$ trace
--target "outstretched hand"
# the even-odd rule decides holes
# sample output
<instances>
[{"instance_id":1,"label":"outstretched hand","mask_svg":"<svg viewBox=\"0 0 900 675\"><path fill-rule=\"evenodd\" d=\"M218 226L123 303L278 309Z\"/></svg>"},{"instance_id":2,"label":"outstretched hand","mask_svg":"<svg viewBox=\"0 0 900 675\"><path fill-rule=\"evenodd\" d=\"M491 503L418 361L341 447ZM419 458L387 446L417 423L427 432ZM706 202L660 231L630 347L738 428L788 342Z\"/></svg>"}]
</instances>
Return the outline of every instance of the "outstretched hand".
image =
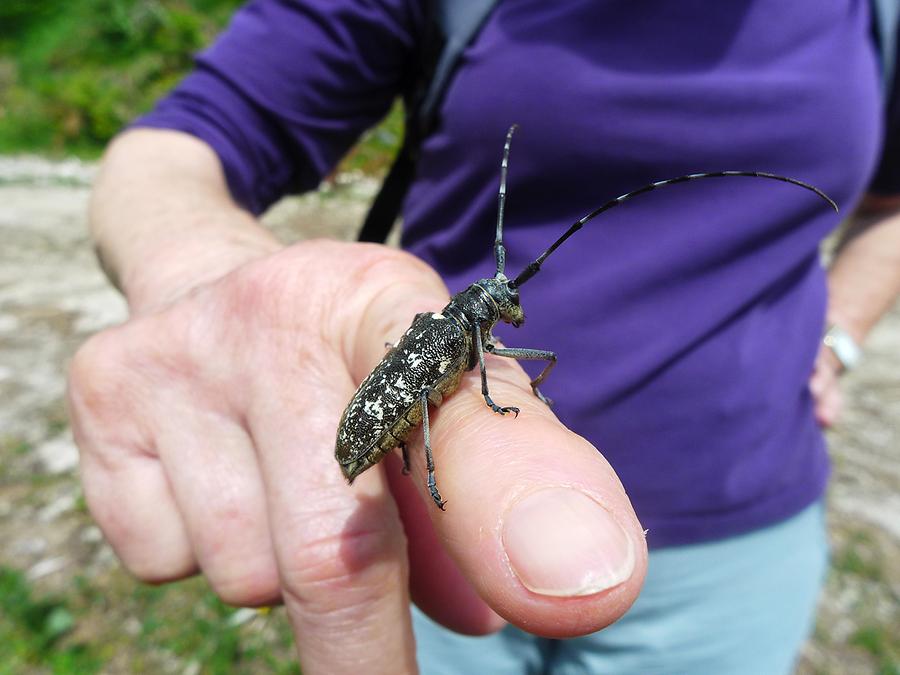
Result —
<instances>
[{"instance_id":1,"label":"outstretched hand","mask_svg":"<svg viewBox=\"0 0 900 675\"><path fill-rule=\"evenodd\" d=\"M379 246L310 241L254 260L86 342L71 366L69 399L76 439L81 450L84 490L91 511L124 564L140 579L161 583L201 571L225 602L253 606L284 601L292 622L304 673L417 672L409 612L409 595L433 618L456 630L476 634L496 630L507 620L539 635L572 636L595 631L620 617L637 596L647 566L643 532L612 469L589 443L566 429L532 393L526 373L511 360L487 356L492 395L500 403L522 407L519 419L493 414L484 404L477 372L466 374L459 390L432 416L432 439L440 486L448 505L446 513L436 509L425 487L421 434L411 436L412 476L402 477L399 458L393 456L348 487L333 456L336 425L357 384L384 355L383 344L398 339L417 312L441 308L448 293L435 273L414 257Z\"/></svg>"}]
</instances>

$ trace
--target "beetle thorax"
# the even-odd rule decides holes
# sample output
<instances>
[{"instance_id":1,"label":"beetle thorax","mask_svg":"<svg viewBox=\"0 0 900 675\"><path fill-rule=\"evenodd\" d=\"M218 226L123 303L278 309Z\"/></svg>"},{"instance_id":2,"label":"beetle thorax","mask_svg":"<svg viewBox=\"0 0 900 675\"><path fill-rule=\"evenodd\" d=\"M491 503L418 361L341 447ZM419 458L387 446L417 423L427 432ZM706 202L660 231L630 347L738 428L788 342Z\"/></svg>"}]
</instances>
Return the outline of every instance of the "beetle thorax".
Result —
<instances>
[{"instance_id":1,"label":"beetle thorax","mask_svg":"<svg viewBox=\"0 0 900 675\"><path fill-rule=\"evenodd\" d=\"M502 276L483 279L470 286L464 291L453 297L446 309L460 313L469 325L482 324L494 325L501 320L517 327L523 324L525 319L524 313L519 303L518 291L509 287L508 279Z\"/></svg>"}]
</instances>

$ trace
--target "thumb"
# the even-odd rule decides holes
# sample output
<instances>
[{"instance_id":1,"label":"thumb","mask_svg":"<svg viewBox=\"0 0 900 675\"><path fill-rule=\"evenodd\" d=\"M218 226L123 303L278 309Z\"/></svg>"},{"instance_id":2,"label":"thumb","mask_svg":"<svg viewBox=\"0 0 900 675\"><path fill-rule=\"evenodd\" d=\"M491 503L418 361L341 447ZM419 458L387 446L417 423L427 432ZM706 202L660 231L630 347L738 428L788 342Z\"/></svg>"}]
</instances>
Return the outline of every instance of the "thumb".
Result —
<instances>
[{"instance_id":1,"label":"thumb","mask_svg":"<svg viewBox=\"0 0 900 675\"><path fill-rule=\"evenodd\" d=\"M487 363L491 395L498 403L522 408L519 417L496 415L485 405L477 372L466 376L459 390L433 415L432 440L439 485L448 502L446 513L428 508L435 534L480 596L503 618L534 633L555 637L568 637L596 631L618 619L636 599L646 571L646 545L641 526L613 469L589 442L565 428L531 392L526 374L516 362L492 356ZM423 478L420 436L410 448L415 468L413 485L423 499L429 499ZM413 589L414 598L440 596L439 580L411 572L411 578L425 587ZM447 610L426 605L422 607L440 621ZM394 490L405 512L410 494ZM416 541L410 541L411 560L415 560Z\"/></svg>"},{"instance_id":2,"label":"thumb","mask_svg":"<svg viewBox=\"0 0 900 675\"><path fill-rule=\"evenodd\" d=\"M467 632L481 632L493 622L460 584L461 576L501 616L538 634L568 636L592 632L618 619L637 597L646 569L646 547L641 527L612 468L589 442L567 430L531 392L528 377L515 360L487 355L490 395L499 405L521 407L519 418L498 415L485 405L478 369L465 374L456 393L448 392L440 409L429 406L431 441L439 490L448 503L447 512L438 511L426 486L423 429L413 428L406 439L413 468L412 480L390 480L408 533L417 533L409 542L411 564L429 568L411 570L412 595L437 620ZM357 353L364 353L367 367L383 355L372 352L376 341L382 350L383 338L395 339L411 322L414 311L438 311L447 301L440 292L422 293L420 285L414 309L408 300L380 295L377 302L390 322L357 335ZM438 544L447 551L458 569L449 568ZM405 325L398 324L398 307L404 307ZM432 526L436 537L420 536ZM358 481L375 480L366 473Z\"/></svg>"}]
</instances>

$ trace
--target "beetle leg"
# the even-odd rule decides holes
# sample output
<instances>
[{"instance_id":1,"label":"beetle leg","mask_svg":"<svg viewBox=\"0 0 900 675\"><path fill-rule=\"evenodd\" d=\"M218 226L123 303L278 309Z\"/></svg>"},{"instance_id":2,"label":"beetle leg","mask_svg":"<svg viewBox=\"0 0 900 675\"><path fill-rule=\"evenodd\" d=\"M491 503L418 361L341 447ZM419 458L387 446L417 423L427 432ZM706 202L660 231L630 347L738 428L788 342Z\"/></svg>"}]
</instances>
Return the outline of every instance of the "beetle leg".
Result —
<instances>
[{"instance_id":1,"label":"beetle leg","mask_svg":"<svg viewBox=\"0 0 900 675\"><path fill-rule=\"evenodd\" d=\"M503 407L496 405L489 395L484 357L484 350L482 342L481 329L480 325L476 325L475 330L475 346L479 363L481 378L481 390L486 403L493 411L502 415L508 412L513 412L517 418L520 411L519 408L511 406L507 407ZM488 348L490 352L492 345L489 342Z\"/></svg>"},{"instance_id":2,"label":"beetle leg","mask_svg":"<svg viewBox=\"0 0 900 675\"><path fill-rule=\"evenodd\" d=\"M439 508L443 511L446 503L441 497L436 485L434 464L430 438L430 428L428 412L429 392L426 388L420 392L420 403L422 407L422 417L427 475L427 485L432 498Z\"/></svg>"},{"instance_id":3,"label":"beetle leg","mask_svg":"<svg viewBox=\"0 0 900 675\"><path fill-rule=\"evenodd\" d=\"M402 471L403 475L410 475L410 463L408 449L407 444L404 442L399 445L401 450L403 465Z\"/></svg>"},{"instance_id":4,"label":"beetle leg","mask_svg":"<svg viewBox=\"0 0 900 675\"><path fill-rule=\"evenodd\" d=\"M521 360L531 361L540 360L546 360L548 363L539 375L531 382L531 386L534 393L540 400L552 408L553 403L552 399L547 398L539 391L538 387L546 378L557 362L557 356L553 351L523 348L497 348L492 343L487 346L487 351L495 355Z\"/></svg>"}]
</instances>

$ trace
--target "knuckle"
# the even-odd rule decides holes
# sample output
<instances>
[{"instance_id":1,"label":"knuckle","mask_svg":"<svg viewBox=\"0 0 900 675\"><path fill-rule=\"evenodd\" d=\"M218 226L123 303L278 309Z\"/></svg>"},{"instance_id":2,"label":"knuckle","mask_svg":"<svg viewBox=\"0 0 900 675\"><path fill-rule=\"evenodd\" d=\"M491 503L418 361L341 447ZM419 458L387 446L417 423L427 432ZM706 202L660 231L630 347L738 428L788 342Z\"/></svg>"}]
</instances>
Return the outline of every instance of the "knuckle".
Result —
<instances>
[{"instance_id":1,"label":"knuckle","mask_svg":"<svg viewBox=\"0 0 900 675\"><path fill-rule=\"evenodd\" d=\"M246 325L265 326L272 338L309 333L309 327L320 322L329 302L333 301L333 294L328 292L327 285L334 276L334 270L317 272L322 262L301 249L302 257L296 247L269 258L248 265L237 273L224 278L221 285L222 301L216 325Z\"/></svg>"},{"instance_id":2,"label":"knuckle","mask_svg":"<svg viewBox=\"0 0 900 675\"><path fill-rule=\"evenodd\" d=\"M419 259L404 251L377 245L359 245L360 260L351 283L355 285L359 283L374 282L408 277L411 273L417 275L427 275L438 279L436 272L429 266Z\"/></svg>"},{"instance_id":3,"label":"knuckle","mask_svg":"<svg viewBox=\"0 0 900 675\"><path fill-rule=\"evenodd\" d=\"M124 449L145 448L152 444L148 425L151 417L153 393L159 391L159 383L172 380L157 371L163 362L153 363L153 354L143 349L140 335L124 326L99 333L88 340L76 353L69 365L67 393L67 402L76 442L83 454L89 454L102 461L106 455L118 455Z\"/></svg>"},{"instance_id":4,"label":"knuckle","mask_svg":"<svg viewBox=\"0 0 900 675\"><path fill-rule=\"evenodd\" d=\"M423 261L406 252L381 246L367 245L357 245L361 248L356 267L345 277L347 288L355 290L360 289L364 291L361 295L367 303L375 295L387 300L383 305L390 306L407 298L428 294L443 299L446 295L446 287L436 271ZM354 312L358 315L359 309L355 308Z\"/></svg>"},{"instance_id":5,"label":"knuckle","mask_svg":"<svg viewBox=\"0 0 900 675\"><path fill-rule=\"evenodd\" d=\"M259 560L242 563L239 568L206 573L211 586L219 597L228 604L236 606L248 606L252 607L270 605L278 602L280 598L280 582L276 566L270 561Z\"/></svg>"},{"instance_id":6,"label":"knuckle","mask_svg":"<svg viewBox=\"0 0 900 675\"><path fill-rule=\"evenodd\" d=\"M400 537L388 535L383 528L359 530L293 547L285 551L280 562L282 590L287 600L304 606L335 607L364 602L370 597L381 597L396 584L397 565L405 566L405 541Z\"/></svg>"},{"instance_id":7,"label":"knuckle","mask_svg":"<svg viewBox=\"0 0 900 675\"><path fill-rule=\"evenodd\" d=\"M159 585L184 579L197 574L197 568L193 558L187 555L177 558L170 556L163 558L152 556L127 556L117 552L118 556L129 573L137 579L147 584Z\"/></svg>"},{"instance_id":8,"label":"knuckle","mask_svg":"<svg viewBox=\"0 0 900 675\"><path fill-rule=\"evenodd\" d=\"M277 309L279 305L277 301L289 287L289 277L292 272L284 267L267 261L251 265L239 274L226 279L225 285L226 303L225 311L240 318L257 319L260 314L264 315Z\"/></svg>"},{"instance_id":9,"label":"knuckle","mask_svg":"<svg viewBox=\"0 0 900 675\"><path fill-rule=\"evenodd\" d=\"M110 477L86 475L84 481L85 497L94 520L103 533L105 538L126 569L137 579L150 583L162 583L187 577L196 572L196 564L189 541L183 536L179 523L167 520L157 523L146 522L139 517L142 505L128 502L128 492L118 495L115 486L110 486Z\"/></svg>"},{"instance_id":10,"label":"knuckle","mask_svg":"<svg viewBox=\"0 0 900 675\"><path fill-rule=\"evenodd\" d=\"M131 575L143 582L154 584L160 584L179 580L194 575L197 571L196 561L189 546L180 546L164 545L157 541L147 538L140 534L142 528L132 527L129 523L102 520L95 515L102 530L117 556Z\"/></svg>"},{"instance_id":11,"label":"knuckle","mask_svg":"<svg viewBox=\"0 0 900 675\"><path fill-rule=\"evenodd\" d=\"M253 495L244 493L238 497L214 506L202 519L206 526L193 528L194 547L203 570L217 594L227 603L242 606L253 606L270 603L279 597L280 582L261 505L253 503Z\"/></svg>"},{"instance_id":12,"label":"knuckle","mask_svg":"<svg viewBox=\"0 0 900 675\"><path fill-rule=\"evenodd\" d=\"M121 359L118 341L112 331L104 331L89 338L76 352L69 366L69 389L79 395L79 400L90 406L90 404L104 399L115 387L119 371L115 364Z\"/></svg>"},{"instance_id":13,"label":"knuckle","mask_svg":"<svg viewBox=\"0 0 900 675\"><path fill-rule=\"evenodd\" d=\"M69 365L66 399L75 439L83 453L99 449L94 446L102 439L116 439L118 444L127 440L121 436L128 426L129 414L135 395L140 390L133 378L134 372L130 367L117 332L105 331L90 338L76 353ZM124 434L129 442L134 440L136 429Z\"/></svg>"},{"instance_id":14,"label":"knuckle","mask_svg":"<svg viewBox=\"0 0 900 675\"><path fill-rule=\"evenodd\" d=\"M92 336L77 351L69 367L69 388L86 403L106 403L127 400L132 393L142 389L142 384L151 385L169 379L172 374L184 369L179 359L185 355L182 349L184 334L178 330L179 324L161 316L137 318L123 325L108 329ZM166 335L164 342L159 340L159 335Z\"/></svg>"}]
</instances>

